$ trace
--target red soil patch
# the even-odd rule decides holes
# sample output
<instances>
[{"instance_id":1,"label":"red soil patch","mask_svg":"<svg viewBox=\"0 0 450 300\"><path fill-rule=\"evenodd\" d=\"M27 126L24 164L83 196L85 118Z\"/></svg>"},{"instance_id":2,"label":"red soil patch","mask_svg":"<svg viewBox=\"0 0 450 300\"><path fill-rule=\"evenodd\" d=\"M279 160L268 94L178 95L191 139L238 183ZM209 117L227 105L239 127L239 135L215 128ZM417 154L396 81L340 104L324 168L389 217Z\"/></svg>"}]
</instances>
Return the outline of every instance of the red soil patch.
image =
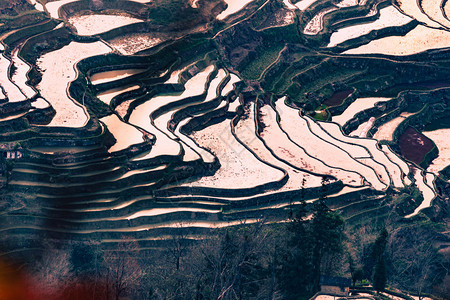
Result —
<instances>
[{"instance_id":1,"label":"red soil patch","mask_svg":"<svg viewBox=\"0 0 450 300\"><path fill-rule=\"evenodd\" d=\"M400 137L398 143L403 157L417 164L419 164L423 161L424 157L427 153L433 149L433 142L428 138L411 127L408 127L405 131Z\"/></svg>"},{"instance_id":2,"label":"red soil patch","mask_svg":"<svg viewBox=\"0 0 450 300\"><path fill-rule=\"evenodd\" d=\"M328 107L341 105L346 98L354 91L352 90L343 90L345 91L340 91L336 92L329 98L323 102L324 105L329 106Z\"/></svg>"}]
</instances>

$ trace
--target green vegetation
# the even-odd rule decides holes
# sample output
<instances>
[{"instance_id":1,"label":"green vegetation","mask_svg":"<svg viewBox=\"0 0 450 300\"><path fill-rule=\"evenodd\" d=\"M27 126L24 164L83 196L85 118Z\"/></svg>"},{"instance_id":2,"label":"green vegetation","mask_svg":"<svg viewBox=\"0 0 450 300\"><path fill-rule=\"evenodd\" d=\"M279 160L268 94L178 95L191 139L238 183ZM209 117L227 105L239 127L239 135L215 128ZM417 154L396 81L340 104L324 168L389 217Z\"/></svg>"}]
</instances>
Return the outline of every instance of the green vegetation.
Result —
<instances>
[{"instance_id":1,"label":"green vegetation","mask_svg":"<svg viewBox=\"0 0 450 300\"><path fill-rule=\"evenodd\" d=\"M442 129L450 128L450 110L447 109L441 114L438 115L443 115L441 117L434 119L429 123L425 125L423 131L432 131Z\"/></svg>"},{"instance_id":2,"label":"green vegetation","mask_svg":"<svg viewBox=\"0 0 450 300\"><path fill-rule=\"evenodd\" d=\"M372 249L372 258L375 263L373 274L373 285L375 290L379 292L384 290L385 288L387 278L386 277L385 254L385 250L387 242L388 234L387 230L384 228L380 233L375 242Z\"/></svg>"},{"instance_id":3,"label":"green vegetation","mask_svg":"<svg viewBox=\"0 0 450 300\"><path fill-rule=\"evenodd\" d=\"M34 36L30 38L21 46L19 54L28 62L34 66L38 57L52 50L58 49L68 44L72 41L71 32L65 27L62 28L45 32Z\"/></svg>"},{"instance_id":4,"label":"green vegetation","mask_svg":"<svg viewBox=\"0 0 450 300\"><path fill-rule=\"evenodd\" d=\"M450 180L450 165L449 165L439 172L440 175L446 180Z\"/></svg>"},{"instance_id":5,"label":"green vegetation","mask_svg":"<svg viewBox=\"0 0 450 300\"><path fill-rule=\"evenodd\" d=\"M423 160L420 162L420 166L425 169L430 165L433 160L439 156L439 151L437 147L433 141L433 147L430 151L425 154Z\"/></svg>"},{"instance_id":6,"label":"green vegetation","mask_svg":"<svg viewBox=\"0 0 450 300\"><path fill-rule=\"evenodd\" d=\"M179 0L161 0L153 2L154 8L149 11L149 18L159 24L171 24L185 18L188 19L193 18L196 14L196 10L188 6L185 1Z\"/></svg>"},{"instance_id":7,"label":"green vegetation","mask_svg":"<svg viewBox=\"0 0 450 300\"><path fill-rule=\"evenodd\" d=\"M266 51L259 53L259 56L254 58L249 64L244 67L241 71L242 76L247 79L251 80L255 80L260 78L268 66L270 66L277 58L280 54L280 51L284 48L283 45L272 47L268 47Z\"/></svg>"},{"instance_id":8,"label":"green vegetation","mask_svg":"<svg viewBox=\"0 0 450 300\"><path fill-rule=\"evenodd\" d=\"M9 71L9 72L8 76L11 77L14 75L17 69L17 68L13 62L10 66Z\"/></svg>"},{"instance_id":9,"label":"green vegetation","mask_svg":"<svg viewBox=\"0 0 450 300\"><path fill-rule=\"evenodd\" d=\"M158 1L153 1L148 5L147 16L149 24L168 26L173 29L180 30L193 27L193 26L210 21L222 9L219 7L223 7L223 3L218 0L209 0L205 1L196 9L191 7L191 6L188 2L181 0L156 0Z\"/></svg>"},{"instance_id":10,"label":"green vegetation","mask_svg":"<svg viewBox=\"0 0 450 300\"><path fill-rule=\"evenodd\" d=\"M35 36L41 33L49 31L56 27L59 22L60 21L50 20L47 22L45 21L41 23L25 28L7 36L3 41L8 47L8 52L15 48L22 42L26 39L30 37Z\"/></svg>"},{"instance_id":11,"label":"green vegetation","mask_svg":"<svg viewBox=\"0 0 450 300\"><path fill-rule=\"evenodd\" d=\"M31 4L24 0L9 0L7 1L2 1L0 4L0 16L14 16L21 15L28 12L33 10L33 6Z\"/></svg>"},{"instance_id":12,"label":"green vegetation","mask_svg":"<svg viewBox=\"0 0 450 300\"><path fill-rule=\"evenodd\" d=\"M399 215L403 216L411 214L423 201L423 195L419 190L416 185L409 185L404 188L400 189L399 195L394 196L394 201L396 204L396 211Z\"/></svg>"},{"instance_id":13,"label":"green vegetation","mask_svg":"<svg viewBox=\"0 0 450 300\"><path fill-rule=\"evenodd\" d=\"M0 28L0 32L5 32L9 30L21 28L35 24L47 18L45 14L39 11L34 10L30 10L23 13L19 15L15 16L4 15L0 16L0 22L5 23Z\"/></svg>"},{"instance_id":14,"label":"green vegetation","mask_svg":"<svg viewBox=\"0 0 450 300\"><path fill-rule=\"evenodd\" d=\"M360 75L366 72L364 71L347 69L340 67L342 66L326 63L319 65L317 69L311 69L311 72L316 72L323 73L324 76L315 80L311 82L307 81L309 74L298 76L294 79L301 84L302 91L316 91L323 87L331 82L344 81L356 75Z\"/></svg>"},{"instance_id":15,"label":"green vegetation","mask_svg":"<svg viewBox=\"0 0 450 300\"><path fill-rule=\"evenodd\" d=\"M330 119L331 117L331 115L327 108L327 106L323 105L322 105L315 109L315 112L313 116L314 119L322 121L326 121Z\"/></svg>"},{"instance_id":16,"label":"green vegetation","mask_svg":"<svg viewBox=\"0 0 450 300\"><path fill-rule=\"evenodd\" d=\"M280 71L279 77L273 76L273 83L274 87L270 90L277 94L283 94L289 87L293 83L292 80L297 74L307 67L310 60L317 60L317 58L313 56L308 56L293 62L291 65L287 65L286 68L281 68Z\"/></svg>"}]
</instances>

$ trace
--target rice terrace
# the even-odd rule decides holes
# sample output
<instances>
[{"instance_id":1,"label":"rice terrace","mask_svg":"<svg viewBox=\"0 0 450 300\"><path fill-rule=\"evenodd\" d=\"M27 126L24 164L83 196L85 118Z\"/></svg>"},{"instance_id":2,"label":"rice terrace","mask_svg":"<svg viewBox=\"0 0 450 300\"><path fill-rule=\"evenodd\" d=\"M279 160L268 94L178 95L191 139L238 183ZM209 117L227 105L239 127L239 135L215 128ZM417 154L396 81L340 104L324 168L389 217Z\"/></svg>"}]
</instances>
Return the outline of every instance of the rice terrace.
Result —
<instances>
[{"instance_id":1,"label":"rice terrace","mask_svg":"<svg viewBox=\"0 0 450 300\"><path fill-rule=\"evenodd\" d=\"M450 291L450 1L444 0L36 0L0 0L0 300L27 299L336 299L449 299Z\"/></svg>"}]
</instances>

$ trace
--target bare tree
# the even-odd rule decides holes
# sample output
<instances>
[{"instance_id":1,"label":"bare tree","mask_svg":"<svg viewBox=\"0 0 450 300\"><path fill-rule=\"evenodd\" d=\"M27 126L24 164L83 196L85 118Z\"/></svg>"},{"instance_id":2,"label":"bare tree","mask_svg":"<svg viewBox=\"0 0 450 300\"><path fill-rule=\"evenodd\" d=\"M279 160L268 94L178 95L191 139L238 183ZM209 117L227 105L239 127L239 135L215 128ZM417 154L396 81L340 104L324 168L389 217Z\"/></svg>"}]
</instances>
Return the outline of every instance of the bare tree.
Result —
<instances>
[{"instance_id":1,"label":"bare tree","mask_svg":"<svg viewBox=\"0 0 450 300\"><path fill-rule=\"evenodd\" d=\"M433 244L434 239L432 233L426 229L415 226L414 228L403 228L396 231L391 236L388 247L388 252L391 264L391 281L403 289L413 291L422 299L424 292L429 292L434 285L440 282L445 274L445 270L442 264L442 258Z\"/></svg>"},{"instance_id":2,"label":"bare tree","mask_svg":"<svg viewBox=\"0 0 450 300\"><path fill-rule=\"evenodd\" d=\"M107 288L105 298L108 299L115 299L117 300L128 291L138 286L141 279L144 274L144 272L137 257L139 248L135 241L127 241L121 242L115 250L111 251L104 251L104 276L107 283Z\"/></svg>"},{"instance_id":3,"label":"bare tree","mask_svg":"<svg viewBox=\"0 0 450 300\"><path fill-rule=\"evenodd\" d=\"M246 299L259 293L263 285L270 284L270 277L266 277L262 276L261 269L267 269L269 261L264 261L263 257L268 257L268 243L270 234L264 227L262 221L256 224L243 228L226 229L220 234L203 245L201 251L204 262L204 272L205 276L203 280L205 287L203 291L205 298L224 299ZM270 292L275 293L275 288Z\"/></svg>"},{"instance_id":4,"label":"bare tree","mask_svg":"<svg viewBox=\"0 0 450 300\"><path fill-rule=\"evenodd\" d=\"M189 244L189 237L187 231L184 227L183 229L183 224L181 221L177 226L177 230L175 234L172 238L171 236L170 243L168 249L168 251L172 257L174 261L176 269L176 270L180 270L181 259L186 252L188 248Z\"/></svg>"},{"instance_id":5,"label":"bare tree","mask_svg":"<svg viewBox=\"0 0 450 300\"><path fill-rule=\"evenodd\" d=\"M67 250L47 249L44 252L42 259L35 264L32 272L32 276L36 290L42 294L38 296L45 298L57 297L64 289L67 284L73 278L71 270L72 268L70 261L70 255Z\"/></svg>"}]
</instances>

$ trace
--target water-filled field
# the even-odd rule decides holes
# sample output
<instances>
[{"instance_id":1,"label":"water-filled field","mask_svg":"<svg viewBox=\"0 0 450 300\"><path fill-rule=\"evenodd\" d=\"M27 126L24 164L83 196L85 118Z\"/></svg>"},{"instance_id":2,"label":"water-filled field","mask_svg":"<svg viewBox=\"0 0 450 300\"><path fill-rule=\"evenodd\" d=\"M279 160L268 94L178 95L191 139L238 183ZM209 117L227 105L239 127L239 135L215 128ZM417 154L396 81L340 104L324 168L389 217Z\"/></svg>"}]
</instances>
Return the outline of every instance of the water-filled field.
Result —
<instances>
[{"instance_id":1,"label":"water-filled field","mask_svg":"<svg viewBox=\"0 0 450 300\"><path fill-rule=\"evenodd\" d=\"M395 198L412 186L422 193L424 200L411 206L407 218L429 218L441 199L445 199L447 182L440 172L449 165L448 126L439 121L449 117L449 8L434 0L390 2L345 0L340 2L323 0L281 1L74 1L31 1L33 9L24 15L0 18L0 134L3 163L2 196L10 200L1 213L0 243L14 253L42 247L41 236L49 235L56 243L68 240L96 239L100 248L110 246L106 241L120 241L125 233L129 238L153 239L155 249L181 227L197 238L206 237L213 228L260 222L277 223L288 220L290 210L305 202L308 206L324 198L353 225L393 217L398 221L406 217L397 213Z\"/></svg>"}]
</instances>

